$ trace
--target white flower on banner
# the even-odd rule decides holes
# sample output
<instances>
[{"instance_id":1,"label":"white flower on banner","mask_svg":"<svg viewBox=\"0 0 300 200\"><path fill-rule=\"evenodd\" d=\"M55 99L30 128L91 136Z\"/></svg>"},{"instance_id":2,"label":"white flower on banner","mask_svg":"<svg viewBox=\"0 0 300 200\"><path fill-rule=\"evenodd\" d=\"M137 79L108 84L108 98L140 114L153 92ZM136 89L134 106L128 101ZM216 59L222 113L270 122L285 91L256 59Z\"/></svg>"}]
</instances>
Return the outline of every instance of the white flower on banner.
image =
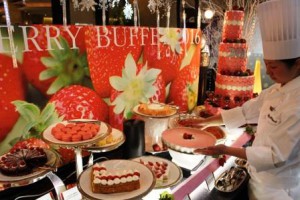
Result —
<instances>
[{"instance_id":1,"label":"white flower on banner","mask_svg":"<svg viewBox=\"0 0 300 200\"><path fill-rule=\"evenodd\" d=\"M135 106L141 102L143 103L147 103L151 97L155 95L158 89L154 84L158 76L161 72L161 70L152 68L148 69L147 64L145 64L139 71L135 61L129 52L125 61L125 66L122 72L122 76L114 76L110 77L110 83L112 87L116 90L120 92L120 94L111 104L115 106L114 111L117 114L124 112L124 117L128 119L130 115L131 117L132 110Z\"/></svg>"},{"instance_id":2,"label":"white flower on banner","mask_svg":"<svg viewBox=\"0 0 300 200\"><path fill-rule=\"evenodd\" d=\"M171 49L174 54L176 50L176 53L181 54L182 48L181 50L180 42L182 39L182 35L179 29L159 29L159 35L161 35L160 39L159 40L160 42L165 44L166 45L170 46Z\"/></svg>"},{"instance_id":3,"label":"white flower on banner","mask_svg":"<svg viewBox=\"0 0 300 200\"><path fill-rule=\"evenodd\" d=\"M79 6L81 6L81 11L87 10L88 12L91 8L91 10L95 11L95 6L98 4L93 0L81 0L81 3L80 1Z\"/></svg>"}]
</instances>

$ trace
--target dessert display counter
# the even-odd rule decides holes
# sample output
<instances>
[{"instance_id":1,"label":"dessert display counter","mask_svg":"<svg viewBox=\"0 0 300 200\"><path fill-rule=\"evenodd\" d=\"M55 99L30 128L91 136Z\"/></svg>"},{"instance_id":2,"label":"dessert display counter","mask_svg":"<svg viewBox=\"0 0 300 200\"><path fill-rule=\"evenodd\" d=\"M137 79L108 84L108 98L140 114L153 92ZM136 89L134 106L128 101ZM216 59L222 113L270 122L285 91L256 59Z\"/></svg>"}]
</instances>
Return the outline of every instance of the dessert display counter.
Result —
<instances>
[{"instance_id":1,"label":"dessert display counter","mask_svg":"<svg viewBox=\"0 0 300 200\"><path fill-rule=\"evenodd\" d=\"M215 179L211 178L216 170L225 171L225 167L220 167L218 159L210 157L207 157L204 162L195 169L191 170L181 167L182 173L181 181L176 184L169 187L161 188L155 188L145 196L143 198L144 200L151 199L158 199L160 194L165 190L174 195L175 199L185 199L187 196L194 200L193 196L201 195L201 188ZM0 199L35 199L44 195L50 192L55 196L57 191L54 184L50 181L50 178L45 178L37 182L26 186L25 186L6 189L0 192ZM74 163L69 164L60 168L55 172L50 172L62 180L66 186L76 183L77 178ZM228 136L227 139L228 145L233 146L240 147L249 141L250 137L249 135L243 132L243 128L238 130L234 130L232 136ZM109 152L95 153L94 156L94 163L108 159L118 159L123 158L124 149L123 145L119 148ZM154 155L164 159L172 160L172 158L168 152L163 152ZM88 166L89 158L85 157L83 160L83 167L85 170ZM180 163L175 163L180 167Z\"/></svg>"}]
</instances>

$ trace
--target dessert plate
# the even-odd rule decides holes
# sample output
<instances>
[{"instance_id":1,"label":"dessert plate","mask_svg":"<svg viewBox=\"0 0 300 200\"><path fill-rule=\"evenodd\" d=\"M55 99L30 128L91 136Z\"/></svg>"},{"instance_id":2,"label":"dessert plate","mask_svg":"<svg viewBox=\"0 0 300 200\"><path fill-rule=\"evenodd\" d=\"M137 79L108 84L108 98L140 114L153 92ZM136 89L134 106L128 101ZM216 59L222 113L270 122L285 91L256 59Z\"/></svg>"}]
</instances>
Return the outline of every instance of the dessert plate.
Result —
<instances>
[{"instance_id":1,"label":"dessert plate","mask_svg":"<svg viewBox=\"0 0 300 200\"><path fill-rule=\"evenodd\" d=\"M24 175L18 176L9 176L5 175L0 172L0 184L6 185L5 186L5 188L13 187L17 187L21 186L28 185L44 178L47 174L49 172L52 170L56 169L59 160L56 153L52 152L54 151L44 149L48 159L47 163L44 166L46 167L38 167L34 169L32 173Z\"/></svg>"},{"instance_id":2,"label":"dessert plate","mask_svg":"<svg viewBox=\"0 0 300 200\"><path fill-rule=\"evenodd\" d=\"M193 154L194 150L195 150L199 148L204 148L210 146L214 146L216 143L216 138L212 134L202 130L198 129L182 127L177 127L179 128L174 128L166 130L162 133L162 142L170 149L184 153Z\"/></svg>"},{"instance_id":3,"label":"dessert plate","mask_svg":"<svg viewBox=\"0 0 300 200\"><path fill-rule=\"evenodd\" d=\"M93 193L91 186L91 175L92 167L90 167L81 173L78 179L77 184L79 190L83 195L89 199L98 200L117 200L124 199L122 200L137 199L142 199L146 195L154 188L155 184L155 179L154 175L150 169L144 165L134 161L128 160L108 160L100 163L105 165L108 171L111 170L111 171L115 170L117 171L122 170L138 170L140 173L140 189L135 190L130 192L126 192L110 194Z\"/></svg>"},{"instance_id":4,"label":"dessert plate","mask_svg":"<svg viewBox=\"0 0 300 200\"><path fill-rule=\"evenodd\" d=\"M53 124L46 129L43 133L42 136L45 141L51 144L58 145L58 146L75 147L88 146L93 144L106 137L112 130L110 126L107 123L95 120L83 119L74 119L74 120L59 122L65 125L69 124L70 123L95 123L99 124L100 127L98 132L93 138L86 140L75 142L67 142L60 140L56 139L52 134L52 130L58 123Z\"/></svg>"},{"instance_id":5,"label":"dessert plate","mask_svg":"<svg viewBox=\"0 0 300 200\"><path fill-rule=\"evenodd\" d=\"M169 121L169 128L185 127L196 128L202 128L202 126L188 126L180 122L181 119L189 120L189 119L193 120L194 119L198 119L199 117L191 115L182 115L184 116L174 115L176 116L172 116Z\"/></svg>"},{"instance_id":6,"label":"dessert plate","mask_svg":"<svg viewBox=\"0 0 300 200\"><path fill-rule=\"evenodd\" d=\"M215 136L217 140L221 140L226 138L226 135L224 131L221 127L217 126L212 126L204 129L204 131L206 131L210 133ZM180 123L180 117L178 115L170 118L169 123L169 127L172 128L183 127L187 127L199 129L203 127L199 126L187 126L184 124ZM181 118L187 119L191 119L192 120L200 117L192 116L185 116Z\"/></svg>"},{"instance_id":7,"label":"dessert plate","mask_svg":"<svg viewBox=\"0 0 300 200\"><path fill-rule=\"evenodd\" d=\"M83 149L97 153L98 152L104 152L111 151L118 148L120 146L125 142L125 136L123 132L117 129L113 128L112 127L112 132L107 136L93 145L85 148Z\"/></svg>"},{"instance_id":8,"label":"dessert plate","mask_svg":"<svg viewBox=\"0 0 300 200\"><path fill-rule=\"evenodd\" d=\"M156 182L155 187L157 189L163 188L167 188L172 186L176 184L181 180L183 176L182 174L182 170L174 163L166 159L155 156L141 156L143 157L134 158L133 160L137 162L140 162L141 160L145 162L149 162L149 161L154 163L157 162L164 162L168 164L169 168L168 180L167 181L162 183Z\"/></svg>"},{"instance_id":9,"label":"dessert plate","mask_svg":"<svg viewBox=\"0 0 300 200\"><path fill-rule=\"evenodd\" d=\"M158 118L167 118L176 114L177 112L177 108L172 106L171 105L171 109L170 112L164 115L147 114L139 111L139 107L140 105L141 104L137 105L133 108L133 112L138 115L143 117ZM156 106L158 110L159 108L160 107L167 106L166 104L152 103L154 106L155 108Z\"/></svg>"}]
</instances>

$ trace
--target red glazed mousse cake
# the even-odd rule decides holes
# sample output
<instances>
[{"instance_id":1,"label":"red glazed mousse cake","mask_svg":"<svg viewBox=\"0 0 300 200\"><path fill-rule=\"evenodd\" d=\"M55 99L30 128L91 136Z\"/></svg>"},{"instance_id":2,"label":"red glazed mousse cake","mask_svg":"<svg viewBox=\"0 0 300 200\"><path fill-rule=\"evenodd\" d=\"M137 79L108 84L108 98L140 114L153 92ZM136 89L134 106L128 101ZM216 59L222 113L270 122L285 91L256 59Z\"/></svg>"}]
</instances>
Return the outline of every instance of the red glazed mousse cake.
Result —
<instances>
[{"instance_id":1,"label":"red glazed mousse cake","mask_svg":"<svg viewBox=\"0 0 300 200\"><path fill-rule=\"evenodd\" d=\"M17 176L26 175L32 173L35 168L45 165L45 164L48 160L47 156L46 154L42 148L34 147L36 148L21 148L23 149L18 148L12 151L1 156L0 161L0 170L2 174L9 176Z\"/></svg>"},{"instance_id":2,"label":"red glazed mousse cake","mask_svg":"<svg viewBox=\"0 0 300 200\"><path fill-rule=\"evenodd\" d=\"M246 101L253 97L253 91L254 79L253 72L249 69L247 69L247 56L248 46L246 40L242 38L242 34L244 17L244 12L242 8L236 8L235 6L234 10L226 11L225 16L222 35L223 41L220 43L219 48L218 67L215 84L215 91L209 94L205 103L206 111L213 115L220 113L220 109L228 109L242 105Z\"/></svg>"},{"instance_id":3,"label":"red glazed mousse cake","mask_svg":"<svg viewBox=\"0 0 300 200\"><path fill-rule=\"evenodd\" d=\"M189 128L177 127L179 128L175 128L169 129L163 132L162 136L162 140L165 145L170 148L176 151L184 153L193 154L195 149L202 148L209 146L214 146L216 142L216 137L209 133L205 131L200 130L200 129Z\"/></svg>"},{"instance_id":4,"label":"red glazed mousse cake","mask_svg":"<svg viewBox=\"0 0 300 200\"><path fill-rule=\"evenodd\" d=\"M92 172L91 176L92 184L92 191L95 193L101 193L106 194L115 193L128 192L139 189L140 187L140 175L139 171L135 170L134 171L130 170L116 171L109 172L105 166L103 165L99 165L97 162L96 164L92 166Z\"/></svg>"}]
</instances>

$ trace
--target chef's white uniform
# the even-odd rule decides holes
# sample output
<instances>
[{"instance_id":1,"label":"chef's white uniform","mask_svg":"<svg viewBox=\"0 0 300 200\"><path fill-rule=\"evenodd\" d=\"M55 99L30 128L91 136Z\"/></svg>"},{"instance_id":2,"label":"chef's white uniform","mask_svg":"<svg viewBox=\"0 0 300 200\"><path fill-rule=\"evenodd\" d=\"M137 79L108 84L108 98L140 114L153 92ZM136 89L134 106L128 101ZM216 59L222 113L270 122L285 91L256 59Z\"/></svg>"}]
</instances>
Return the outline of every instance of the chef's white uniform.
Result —
<instances>
[{"instance_id":1,"label":"chef's white uniform","mask_svg":"<svg viewBox=\"0 0 300 200\"><path fill-rule=\"evenodd\" d=\"M261 93L258 97L247 102L243 106L231 110L223 111L221 114L225 124L229 128L237 127L246 123L258 123L256 136L252 146L246 148L246 153L249 164L249 171L251 178L249 182L249 199L284 200L293 199L300 200L300 77L297 77L282 87L278 84L275 84Z\"/></svg>"}]
</instances>

